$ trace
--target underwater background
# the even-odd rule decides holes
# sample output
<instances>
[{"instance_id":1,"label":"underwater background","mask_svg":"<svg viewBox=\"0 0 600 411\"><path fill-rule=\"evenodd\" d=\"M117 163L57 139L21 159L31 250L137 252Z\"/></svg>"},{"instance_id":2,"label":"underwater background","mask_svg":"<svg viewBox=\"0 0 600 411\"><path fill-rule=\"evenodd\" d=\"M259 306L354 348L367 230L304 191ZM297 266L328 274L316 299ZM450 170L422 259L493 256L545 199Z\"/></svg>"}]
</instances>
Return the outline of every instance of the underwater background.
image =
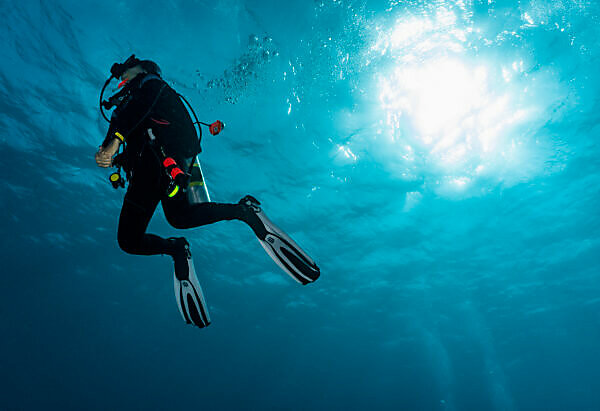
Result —
<instances>
[{"instance_id":1,"label":"underwater background","mask_svg":"<svg viewBox=\"0 0 600 411\"><path fill-rule=\"evenodd\" d=\"M599 69L600 4L584 0L335 1L72 1L0 0L0 254L0 371L0 409L79 409L344 410L600 410L600 224ZM196 269L211 311L212 325L202 330L184 323L175 304L171 258L131 256L118 249L115 232L124 190L115 191L107 180L110 170L97 168L93 157L108 128L98 109L99 92L113 64L133 54L159 63L165 79L190 101L202 122L225 121L226 129L216 137L204 130L202 164L213 202L235 202L249 192L261 200L268 216L286 231L320 264L321 279L301 287L274 264L245 224L227 221L184 232L192 245ZM168 237L179 234L157 210L149 231Z\"/></svg>"}]
</instances>

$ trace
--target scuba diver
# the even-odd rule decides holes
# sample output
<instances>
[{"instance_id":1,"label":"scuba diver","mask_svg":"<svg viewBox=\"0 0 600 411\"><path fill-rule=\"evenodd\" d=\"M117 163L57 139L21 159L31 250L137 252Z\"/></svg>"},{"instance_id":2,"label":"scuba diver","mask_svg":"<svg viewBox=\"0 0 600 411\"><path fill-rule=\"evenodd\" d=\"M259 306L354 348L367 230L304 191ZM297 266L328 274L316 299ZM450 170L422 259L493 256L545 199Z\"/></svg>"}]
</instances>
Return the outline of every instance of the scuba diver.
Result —
<instances>
[{"instance_id":1,"label":"scuba diver","mask_svg":"<svg viewBox=\"0 0 600 411\"><path fill-rule=\"evenodd\" d=\"M267 218L258 200L249 194L236 203L211 203L203 178L198 155L201 151L201 124L189 103L162 79L160 67L152 60L140 60L133 55L123 63L115 63L111 68L111 75L105 83L100 96L100 109L103 116L110 124L107 134L95 157L97 165L104 168L117 167L117 172L110 175L110 181L115 188L126 186L120 170L125 172L128 184L119 218L117 239L121 249L127 253L138 255L170 255L174 261L174 287L178 307L184 320L201 328L210 325L210 317L194 268L190 246L185 237L164 238L145 231L160 201L168 223L176 229L188 229L226 220L244 221L253 231L268 254L282 269L298 282L305 285L319 279L320 270L314 261L286 234ZM104 91L113 78L121 80L118 87L122 90L103 102ZM210 125L210 134L217 135L225 125L218 121ZM103 111L115 108L109 121ZM183 102L187 105L197 121L193 121Z\"/></svg>"}]
</instances>

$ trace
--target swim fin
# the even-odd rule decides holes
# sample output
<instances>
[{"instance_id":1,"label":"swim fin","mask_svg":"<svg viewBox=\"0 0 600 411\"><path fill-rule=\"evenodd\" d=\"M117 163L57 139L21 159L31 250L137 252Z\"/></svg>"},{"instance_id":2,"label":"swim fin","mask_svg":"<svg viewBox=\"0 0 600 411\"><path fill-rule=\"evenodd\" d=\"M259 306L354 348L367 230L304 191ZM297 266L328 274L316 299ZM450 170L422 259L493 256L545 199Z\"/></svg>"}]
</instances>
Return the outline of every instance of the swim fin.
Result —
<instances>
[{"instance_id":1,"label":"swim fin","mask_svg":"<svg viewBox=\"0 0 600 411\"><path fill-rule=\"evenodd\" d=\"M178 307L183 318L186 323L195 325L201 328L210 325L210 319L207 306L205 302L201 287L197 279L191 254L189 250L189 245L186 245L188 272L186 278L179 279L176 272L174 275L174 289Z\"/></svg>"},{"instance_id":2,"label":"swim fin","mask_svg":"<svg viewBox=\"0 0 600 411\"><path fill-rule=\"evenodd\" d=\"M258 218L264 226L266 233L263 238L258 237L260 243L265 250L274 261L288 274L295 280L304 285L316 281L320 275L320 269L312 259L286 234L268 219L261 207L261 203L254 197L247 195L238 202L248 207Z\"/></svg>"}]
</instances>

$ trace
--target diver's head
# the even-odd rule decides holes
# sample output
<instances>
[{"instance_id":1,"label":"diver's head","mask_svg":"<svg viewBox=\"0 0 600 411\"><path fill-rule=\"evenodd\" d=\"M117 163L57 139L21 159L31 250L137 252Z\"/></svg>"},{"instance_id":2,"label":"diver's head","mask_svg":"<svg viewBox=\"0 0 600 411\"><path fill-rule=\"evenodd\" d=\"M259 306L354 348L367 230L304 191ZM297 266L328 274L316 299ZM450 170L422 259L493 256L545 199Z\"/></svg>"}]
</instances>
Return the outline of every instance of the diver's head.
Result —
<instances>
[{"instance_id":1,"label":"diver's head","mask_svg":"<svg viewBox=\"0 0 600 411\"><path fill-rule=\"evenodd\" d=\"M138 74L143 73L150 73L155 74L159 76L161 75L161 70L157 64L150 60L142 60L136 65L126 69L121 75L120 78L123 81L130 81L134 79Z\"/></svg>"},{"instance_id":2,"label":"diver's head","mask_svg":"<svg viewBox=\"0 0 600 411\"><path fill-rule=\"evenodd\" d=\"M123 81L130 81L138 75L138 74L147 72L146 71L142 66L143 65L138 64L138 65L131 67L127 69L121 74L120 79Z\"/></svg>"},{"instance_id":3,"label":"diver's head","mask_svg":"<svg viewBox=\"0 0 600 411\"><path fill-rule=\"evenodd\" d=\"M144 72L154 74L160 77L161 75L161 70L159 66L154 61L148 60L141 60L139 64L142 69Z\"/></svg>"},{"instance_id":4,"label":"diver's head","mask_svg":"<svg viewBox=\"0 0 600 411\"><path fill-rule=\"evenodd\" d=\"M117 86L120 88L135 78L139 73L147 73L161 76L161 71L158 65L154 62L150 60L140 60L133 55L131 55L124 63L114 63L110 69L111 75L106 81L100 93L100 110L104 119L110 123L110 121L104 112L104 109L108 110L120 104L125 94L131 90L127 87L120 91L107 100L103 100L104 92L112 79L121 79L121 83Z\"/></svg>"},{"instance_id":5,"label":"diver's head","mask_svg":"<svg viewBox=\"0 0 600 411\"><path fill-rule=\"evenodd\" d=\"M132 55L123 63L114 63L111 69L111 73L114 78L119 78L122 80L131 80L140 73L151 73L159 76L161 75L161 71L158 65L154 62L150 60L140 60L133 55Z\"/></svg>"}]
</instances>

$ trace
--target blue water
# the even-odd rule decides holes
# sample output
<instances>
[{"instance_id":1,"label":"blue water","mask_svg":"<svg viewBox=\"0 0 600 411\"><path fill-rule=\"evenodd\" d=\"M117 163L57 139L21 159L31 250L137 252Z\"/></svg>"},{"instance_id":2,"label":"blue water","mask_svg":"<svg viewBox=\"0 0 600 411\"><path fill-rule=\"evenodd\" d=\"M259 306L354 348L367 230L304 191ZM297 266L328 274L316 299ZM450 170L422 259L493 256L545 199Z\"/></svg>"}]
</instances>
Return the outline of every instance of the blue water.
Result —
<instances>
[{"instance_id":1,"label":"blue water","mask_svg":"<svg viewBox=\"0 0 600 411\"><path fill-rule=\"evenodd\" d=\"M2 0L0 4L0 256L0 409L52 409L361 410L600 410L600 184L599 109L600 5L586 0L458 1L182 1L132 0L125 2ZM260 198L269 217L293 236L318 262L323 276L315 283L302 288L271 261L244 223L224 222L186 232L214 323L204 330L183 324L175 302L170 258L129 256L116 245L116 226L123 195L107 183L109 171L96 167L93 156L108 127L98 112L98 94L112 63L134 54L157 61L166 80L189 99L202 121L224 120L227 129L216 138L205 132L201 160L213 201L234 202L249 192ZM149 229L166 237L177 234L158 210Z\"/></svg>"}]
</instances>

